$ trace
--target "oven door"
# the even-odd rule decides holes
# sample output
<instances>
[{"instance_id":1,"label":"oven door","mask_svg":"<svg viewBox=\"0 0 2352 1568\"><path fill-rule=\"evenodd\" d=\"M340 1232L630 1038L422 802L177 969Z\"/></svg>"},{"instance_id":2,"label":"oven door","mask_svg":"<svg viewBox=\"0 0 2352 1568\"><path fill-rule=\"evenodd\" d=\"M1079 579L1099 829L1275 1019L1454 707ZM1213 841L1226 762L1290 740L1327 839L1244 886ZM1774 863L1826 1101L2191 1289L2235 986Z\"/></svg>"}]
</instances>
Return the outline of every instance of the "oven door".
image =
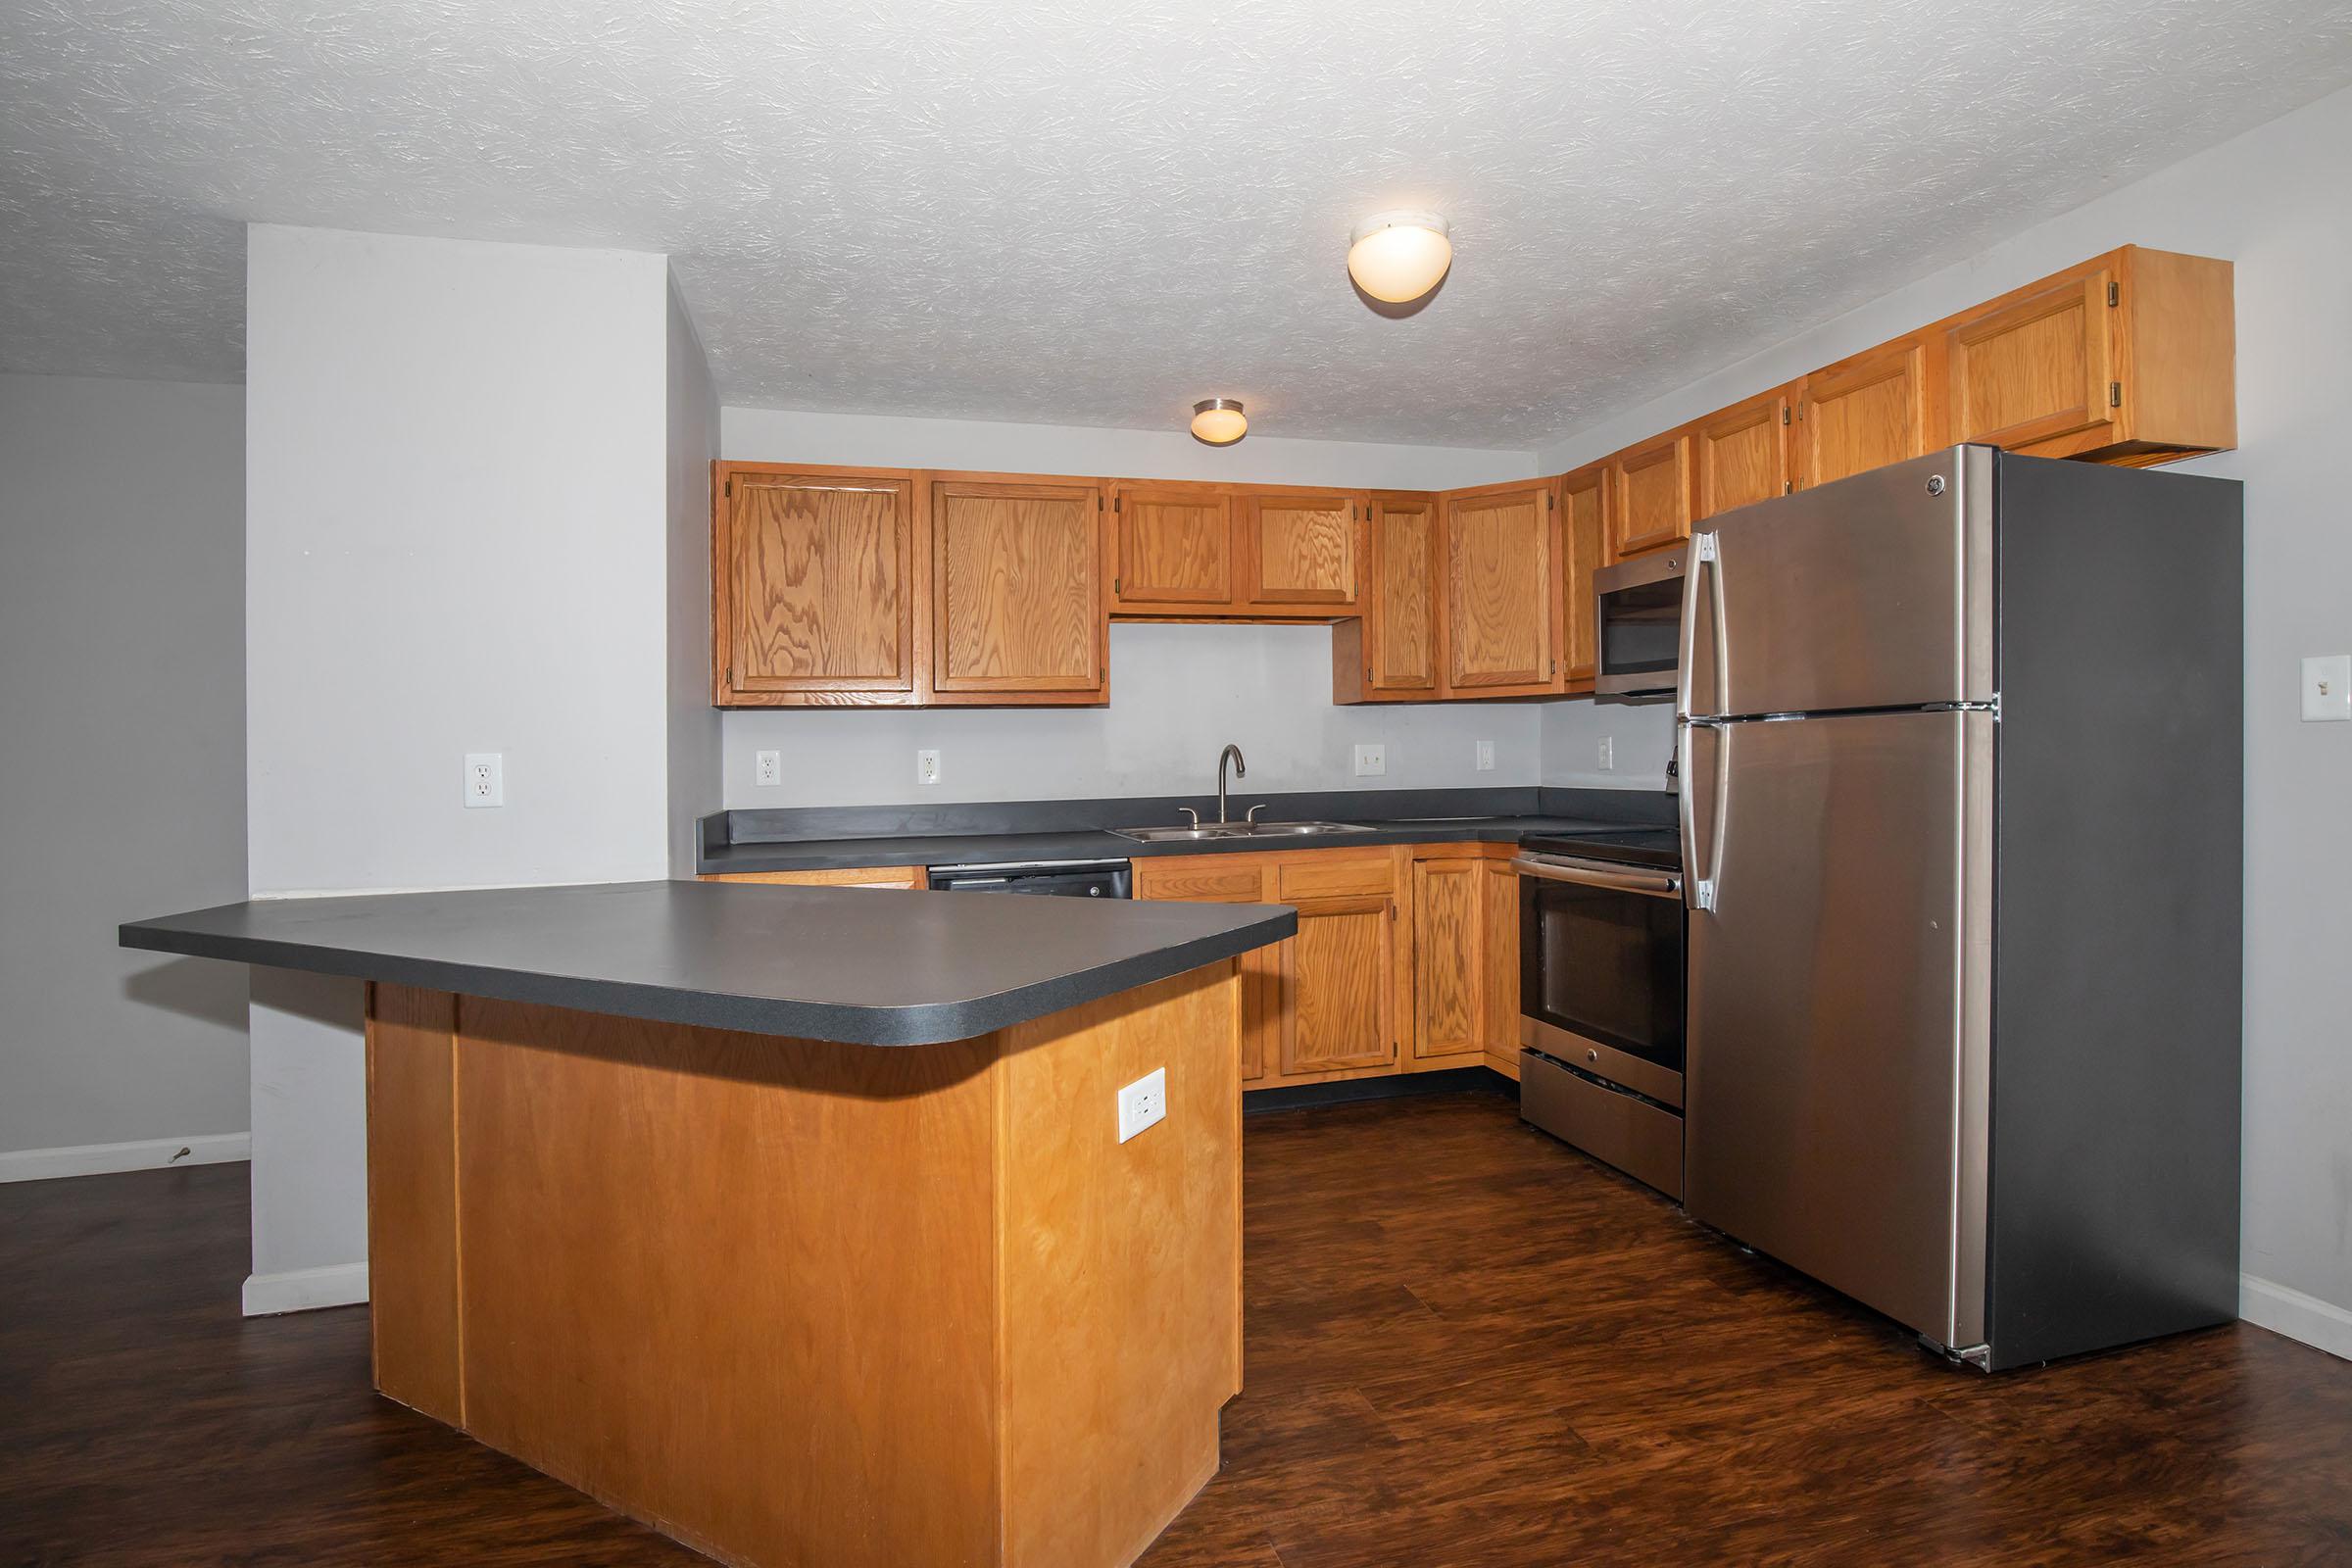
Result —
<instances>
[{"instance_id":1,"label":"oven door","mask_svg":"<svg viewBox=\"0 0 2352 1568\"><path fill-rule=\"evenodd\" d=\"M1616 697L1670 697L1676 693L1687 554L1683 549L1669 549L1595 572L1596 693Z\"/></svg>"},{"instance_id":2,"label":"oven door","mask_svg":"<svg viewBox=\"0 0 2352 1568\"><path fill-rule=\"evenodd\" d=\"M1512 862L1520 876L1522 1044L1678 1109L1682 1105L1685 1040L1685 913L1680 873L1562 856L1524 854Z\"/></svg>"}]
</instances>

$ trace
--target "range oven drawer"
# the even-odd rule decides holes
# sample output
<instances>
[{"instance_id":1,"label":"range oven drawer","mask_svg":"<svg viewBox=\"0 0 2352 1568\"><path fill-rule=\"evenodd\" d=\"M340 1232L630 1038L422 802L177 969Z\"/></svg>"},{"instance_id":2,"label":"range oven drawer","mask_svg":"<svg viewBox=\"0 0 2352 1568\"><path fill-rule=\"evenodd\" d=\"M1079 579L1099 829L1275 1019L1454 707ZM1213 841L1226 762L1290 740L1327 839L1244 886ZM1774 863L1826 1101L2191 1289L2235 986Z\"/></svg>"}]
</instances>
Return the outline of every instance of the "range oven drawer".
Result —
<instances>
[{"instance_id":1,"label":"range oven drawer","mask_svg":"<svg viewBox=\"0 0 2352 1568\"><path fill-rule=\"evenodd\" d=\"M1640 1097L1576 1072L1538 1052L1522 1050L1520 1060L1521 1112L1523 1119L1680 1201L1684 1195L1684 1124L1682 1118Z\"/></svg>"}]
</instances>

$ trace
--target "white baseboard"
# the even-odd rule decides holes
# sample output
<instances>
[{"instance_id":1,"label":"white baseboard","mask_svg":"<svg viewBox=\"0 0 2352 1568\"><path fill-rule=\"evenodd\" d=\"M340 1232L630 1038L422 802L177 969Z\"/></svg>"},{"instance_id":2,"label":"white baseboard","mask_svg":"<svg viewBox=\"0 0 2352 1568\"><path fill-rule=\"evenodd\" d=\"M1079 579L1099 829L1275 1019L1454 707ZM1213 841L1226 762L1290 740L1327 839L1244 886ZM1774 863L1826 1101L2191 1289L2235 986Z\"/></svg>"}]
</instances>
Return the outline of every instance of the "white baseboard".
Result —
<instances>
[{"instance_id":1,"label":"white baseboard","mask_svg":"<svg viewBox=\"0 0 2352 1568\"><path fill-rule=\"evenodd\" d=\"M169 1166L242 1161L250 1158L250 1134L231 1134L0 1152L0 1182L30 1181L142 1170Z\"/></svg>"},{"instance_id":2,"label":"white baseboard","mask_svg":"<svg viewBox=\"0 0 2352 1568\"><path fill-rule=\"evenodd\" d=\"M2342 1358L2352 1359L2352 1310L2269 1280L2242 1274L2240 1315L2247 1321L2310 1345Z\"/></svg>"},{"instance_id":3,"label":"white baseboard","mask_svg":"<svg viewBox=\"0 0 2352 1568\"><path fill-rule=\"evenodd\" d=\"M368 1264L362 1262L249 1276L243 1287L242 1309L245 1316L262 1316L360 1303L368 1300Z\"/></svg>"}]
</instances>

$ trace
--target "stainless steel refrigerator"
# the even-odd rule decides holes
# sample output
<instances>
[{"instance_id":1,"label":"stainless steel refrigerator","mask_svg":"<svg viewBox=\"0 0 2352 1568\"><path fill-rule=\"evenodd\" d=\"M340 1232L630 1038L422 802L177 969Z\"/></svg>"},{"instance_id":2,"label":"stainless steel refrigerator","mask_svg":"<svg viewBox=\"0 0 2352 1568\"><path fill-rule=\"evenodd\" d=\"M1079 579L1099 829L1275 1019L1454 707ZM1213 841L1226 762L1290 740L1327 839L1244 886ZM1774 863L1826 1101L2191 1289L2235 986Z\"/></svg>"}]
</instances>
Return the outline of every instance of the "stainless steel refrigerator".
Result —
<instances>
[{"instance_id":1,"label":"stainless steel refrigerator","mask_svg":"<svg viewBox=\"0 0 2352 1568\"><path fill-rule=\"evenodd\" d=\"M2242 575L2239 487L2233 481L2030 459L1967 445L1724 514L1691 541L1678 683L1689 943L1686 1205L1693 1216L1892 1317L1941 1351L1995 1370L2233 1318L2238 1280Z\"/></svg>"}]
</instances>

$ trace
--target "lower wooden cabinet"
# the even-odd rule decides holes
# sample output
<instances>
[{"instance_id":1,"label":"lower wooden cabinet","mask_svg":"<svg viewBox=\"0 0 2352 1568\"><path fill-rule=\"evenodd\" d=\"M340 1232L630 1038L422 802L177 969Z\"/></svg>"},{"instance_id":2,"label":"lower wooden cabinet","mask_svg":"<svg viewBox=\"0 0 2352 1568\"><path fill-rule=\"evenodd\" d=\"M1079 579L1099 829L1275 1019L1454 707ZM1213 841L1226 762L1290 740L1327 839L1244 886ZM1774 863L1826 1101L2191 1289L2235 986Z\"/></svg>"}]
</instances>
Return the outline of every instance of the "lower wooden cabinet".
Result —
<instances>
[{"instance_id":1,"label":"lower wooden cabinet","mask_svg":"<svg viewBox=\"0 0 2352 1568\"><path fill-rule=\"evenodd\" d=\"M853 887L903 890L927 890L927 868L920 865L702 874L698 881L806 886Z\"/></svg>"},{"instance_id":2,"label":"lower wooden cabinet","mask_svg":"<svg viewBox=\"0 0 2352 1568\"><path fill-rule=\"evenodd\" d=\"M1299 913L1297 937L1251 956L1255 967L1245 964L1245 1082L1252 1089L1466 1066L1515 1057L1517 1008L1516 880L1507 867L1511 846L1457 844L1137 858L1135 897L1201 902L1287 904Z\"/></svg>"}]
</instances>

